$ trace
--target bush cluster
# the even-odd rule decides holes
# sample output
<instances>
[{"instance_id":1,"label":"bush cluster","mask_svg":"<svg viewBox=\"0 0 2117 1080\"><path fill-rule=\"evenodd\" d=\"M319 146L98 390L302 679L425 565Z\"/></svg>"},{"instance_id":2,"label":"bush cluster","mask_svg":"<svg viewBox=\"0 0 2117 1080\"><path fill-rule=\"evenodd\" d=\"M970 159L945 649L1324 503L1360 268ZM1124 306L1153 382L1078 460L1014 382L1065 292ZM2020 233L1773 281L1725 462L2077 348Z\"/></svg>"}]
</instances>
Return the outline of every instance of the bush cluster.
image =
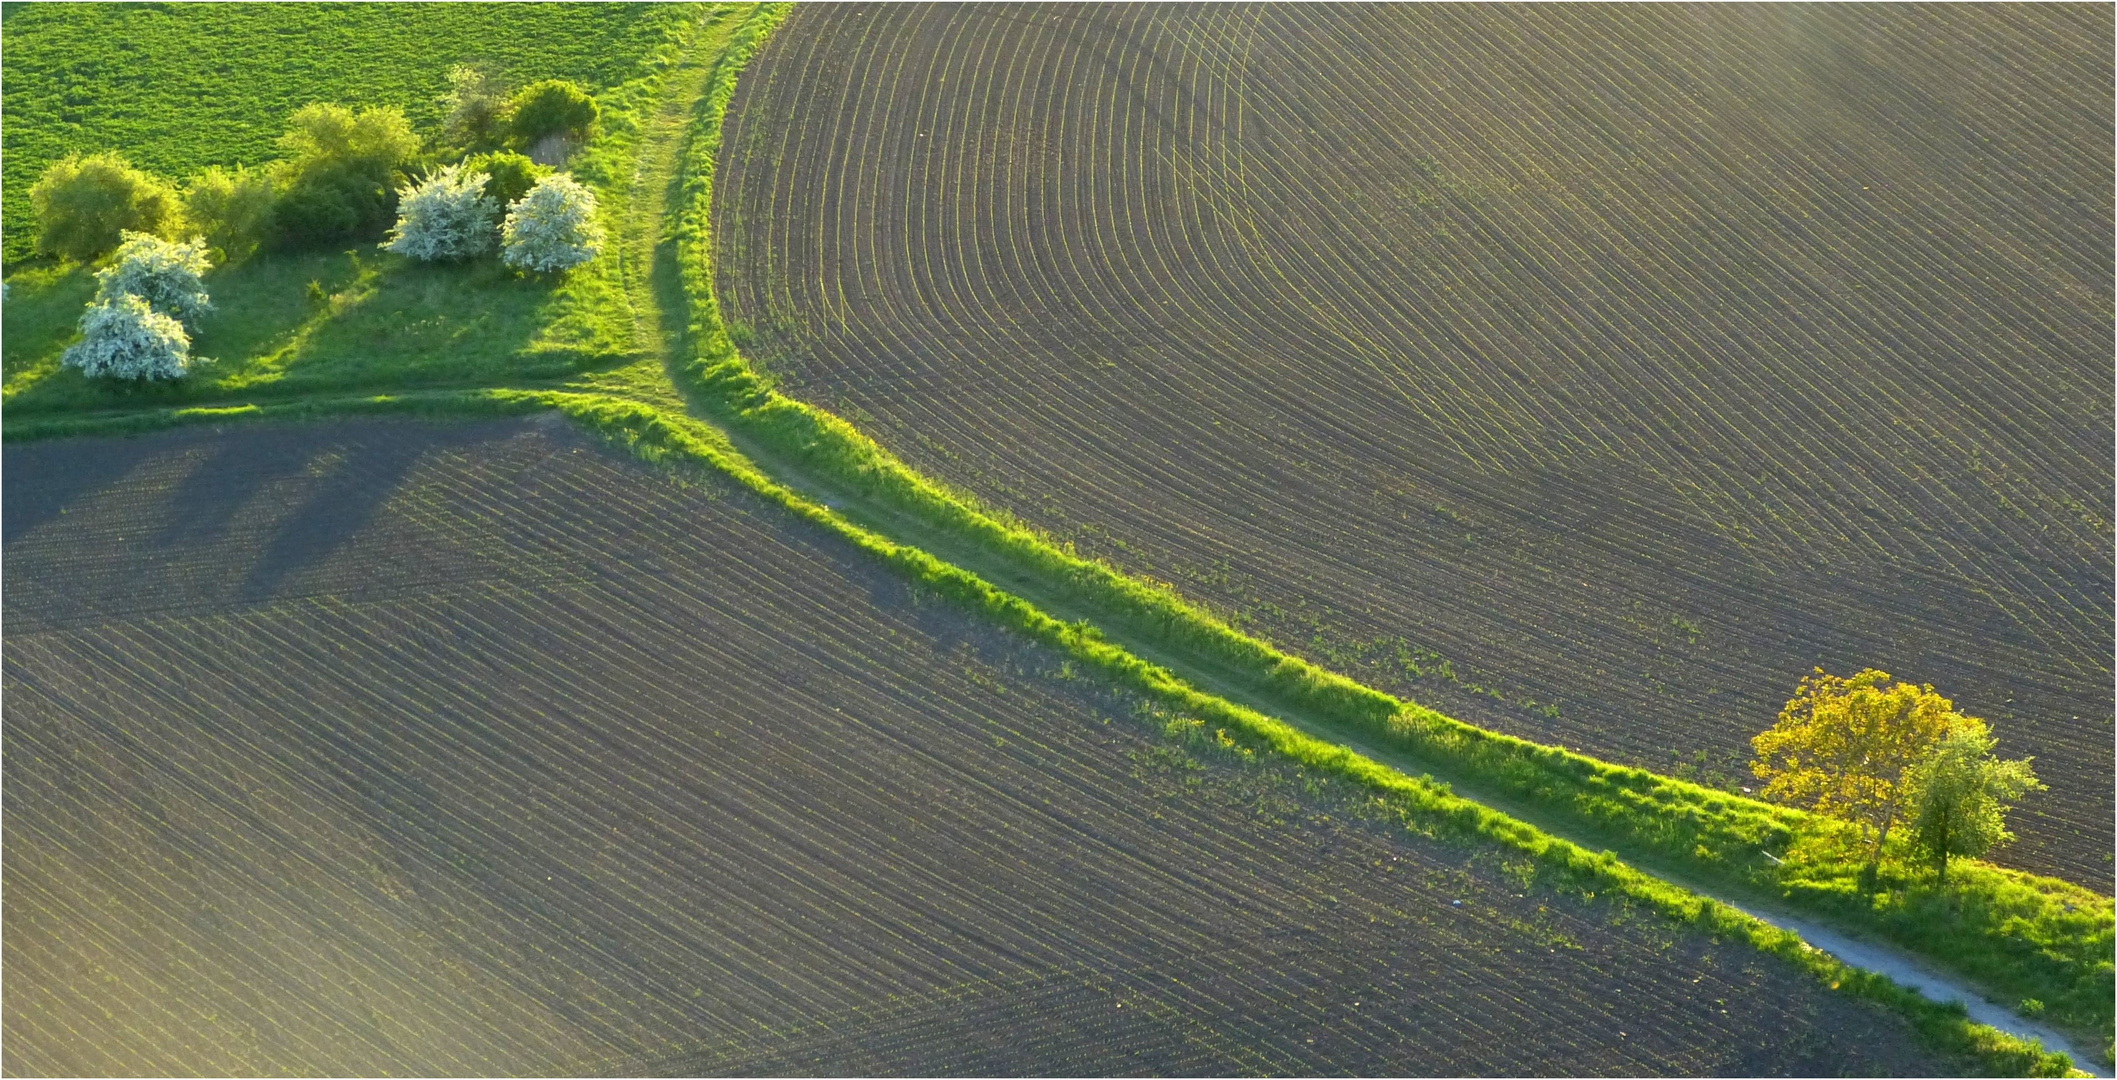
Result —
<instances>
[{"instance_id":1,"label":"bush cluster","mask_svg":"<svg viewBox=\"0 0 2117 1080\"><path fill-rule=\"evenodd\" d=\"M126 230L167 236L181 226L180 200L167 183L132 166L122 155L108 151L89 155L71 155L51 166L29 192L40 226L37 245L41 253L83 262L100 256L117 246Z\"/></svg>"},{"instance_id":2,"label":"bush cluster","mask_svg":"<svg viewBox=\"0 0 2117 1080\"><path fill-rule=\"evenodd\" d=\"M38 248L45 255L87 263L109 254L127 231L164 237L199 236L226 261L240 260L265 247L302 250L387 235L392 250L453 252L419 257L459 258L485 250L467 231L473 199L453 226L463 237L430 250L414 239L427 225L400 220L400 198L424 191L419 220L454 221L437 201L438 165L456 160L460 176L482 174L487 219L497 230L501 212L527 196L552 171L522 151L540 154L555 162L594 132L600 110L585 88L563 79L538 82L512 93L487 71L462 65L450 72L450 89L440 99L446 113L441 145L427 152L402 111L393 107L356 109L317 102L295 111L278 143L285 156L263 167L208 168L178 190L111 151L69 157L51 166L30 192L39 225ZM424 180L413 181L422 166L430 170Z\"/></svg>"},{"instance_id":3,"label":"bush cluster","mask_svg":"<svg viewBox=\"0 0 2117 1080\"><path fill-rule=\"evenodd\" d=\"M203 239L177 244L145 233L125 232L114 263L97 273L98 290L81 322L84 339L67 350L61 361L89 376L141 380L177 379L190 368L190 331L212 306L200 278L211 266Z\"/></svg>"},{"instance_id":4,"label":"bush cluster","mask_svg":"<svg viewBox=\"0 0 2117 1080\"><path fill-rule=\"evenodd\" d=\"M286 156L264 167L209 168L178 190L112 152L69 156L51 167L30 192L39 223L38 249L49 256L86 262L112 254L111 264L97 271L98 290L81 320L82 338L61 359L88 376L142 380L181 378L191 367L191 334L212 306L201 280L218 252L222 260L241 259L266 246L303 248L380 236L386 249L422 261L464 260L500 250L506 265L535 273L562 272L595 258L603 242L593 192L518 151L552 140L568 145L591 135L599 113L593 99L577 84L554 79L536 83L513 95L478 68L458 68L450 73L445 137L460 141L453 164L439 164L414 181L423 145L401 110L312 103L294 112L278 144Z\"/></svg>"}]
</instances>

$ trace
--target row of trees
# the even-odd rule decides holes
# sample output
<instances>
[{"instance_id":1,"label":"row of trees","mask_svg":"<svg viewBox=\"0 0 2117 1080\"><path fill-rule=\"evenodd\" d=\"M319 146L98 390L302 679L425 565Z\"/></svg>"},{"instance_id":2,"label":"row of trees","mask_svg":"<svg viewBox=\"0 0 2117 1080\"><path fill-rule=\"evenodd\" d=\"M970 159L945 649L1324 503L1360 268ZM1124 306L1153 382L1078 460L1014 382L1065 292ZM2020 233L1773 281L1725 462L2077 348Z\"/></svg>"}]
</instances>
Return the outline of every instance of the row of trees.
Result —
<instances>
[{"instance_id":1,"label":"row of trees","mask_svg":"<svg viewBox=\"0 0 2117 1080\"><path fill-rule=\"evenodd\" d=\"M416 134L401 110L391 107L358 110L323 102L297 109L278 142L283 157L262 167L209 168L179 186L134 167L116 151L71 156L51 166L31 191L41 254L84 262L99 259L117 247L126 231L174 239L198 235L225 260L242 259L260 248L303 249L380 236L394 219L399 195L418 176L457 162L487 177L487 194L499 207L514 203L576 145L592 136L600 113L585 89L565 80L543 80L509 95L498 81L478 68L460 67L451 73L443 130L430 142Z\"/></svg>"},{"instance_id":2,"label":"row of trees","mask_svg":"<svg viewBox=\"0 0 2117 1080\"><path fill-rule=\"evenodd\" d=\"M1951 857L1977 857L2014 838L2004 825L2008 809L2027 792L2043 789L2027 759L2008 761L1995 756L1996 740L1984 720L1961 713L1931 686L1892 682L1890 674L1871 668L1845 679L1818 669L1802 681L1772 727L1754 738L1756 776L1766 781L1763 795L1857 824L1868 849L1867 877L1873 882L1895 828L1907 830L1912 851L1930 861L1942 883Z\"/></svg>"}]
</instances>

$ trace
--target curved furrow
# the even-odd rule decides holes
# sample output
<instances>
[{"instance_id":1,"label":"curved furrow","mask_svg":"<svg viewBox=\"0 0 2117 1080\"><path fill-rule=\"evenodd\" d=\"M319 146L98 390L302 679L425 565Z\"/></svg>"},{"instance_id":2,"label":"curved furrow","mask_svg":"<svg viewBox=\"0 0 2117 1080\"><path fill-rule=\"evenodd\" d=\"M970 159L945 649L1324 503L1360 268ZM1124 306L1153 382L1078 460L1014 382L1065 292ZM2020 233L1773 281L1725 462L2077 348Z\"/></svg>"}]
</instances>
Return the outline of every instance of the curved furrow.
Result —
<instances>
[{"instance_id":1,"label":"curved furrow","mask_svg":"<svg viewBox=\"0 0 2117 1080\"><path fill-rule=\"evenodd\" d=\"M1703 753L1728 769L1808 668L1872 665L1940 686L1997 727L2054 785L2023 813L2015 862L2108 889L2112 807L2112 140L2110 12L2084 8L841 7L799 11L747 72L730 112L717 200L718 286L743 346L798 395L840 412L919 469L1239 620L1281 647L1484 724L1661 769Z\"/></svg>"}]
</instances>

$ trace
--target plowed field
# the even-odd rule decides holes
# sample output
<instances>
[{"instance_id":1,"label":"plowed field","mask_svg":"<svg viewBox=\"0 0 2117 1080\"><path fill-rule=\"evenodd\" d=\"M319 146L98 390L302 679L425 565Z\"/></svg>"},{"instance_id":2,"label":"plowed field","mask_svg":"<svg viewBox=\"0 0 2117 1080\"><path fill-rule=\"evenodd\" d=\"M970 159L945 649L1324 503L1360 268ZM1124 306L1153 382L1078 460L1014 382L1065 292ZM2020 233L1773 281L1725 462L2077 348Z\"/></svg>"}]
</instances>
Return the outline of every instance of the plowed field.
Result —
<instances>
[{"instance_id":1,"label":"plowed field","mask_svg":"<svg viewBox=\"0 0 2117 1080\"><path fill-rule=\"evenodd\" d=\"M2014 819L2023 840L2002 861L2112 887L2112 17L2110 7L1300 5L1052 8L909 6L800 8L748 70L730 112L717 185L719 285L735 339L794 394L840 412L918 468L1233 616L1282 647L1480 723L1665 771L1682 765L1743 783L1747 746L1810 667L1877 667L1948 691L2053 785Z\"/></svg>"},{"instance_id":2,"label":"plowed field","mask_svg":"<svg viewBox=\"0 0 2117 1080\"><path fill-rule=\"evenodd\" d=\"M1311 777L1166 734L1162 719L888 574L844 543L705 476L683 486L602 452L552 420L441 427L402 422L176 431L133 440L43 443L6 449L4 1070L8 1073L483 1073L613 1071L869 1073L1949 1073L1909 1049L1904 1025L1746 948L1716 944L1635 911L1544 892L1492 855L1416 838Z\"/></svg>"}]
</instances>

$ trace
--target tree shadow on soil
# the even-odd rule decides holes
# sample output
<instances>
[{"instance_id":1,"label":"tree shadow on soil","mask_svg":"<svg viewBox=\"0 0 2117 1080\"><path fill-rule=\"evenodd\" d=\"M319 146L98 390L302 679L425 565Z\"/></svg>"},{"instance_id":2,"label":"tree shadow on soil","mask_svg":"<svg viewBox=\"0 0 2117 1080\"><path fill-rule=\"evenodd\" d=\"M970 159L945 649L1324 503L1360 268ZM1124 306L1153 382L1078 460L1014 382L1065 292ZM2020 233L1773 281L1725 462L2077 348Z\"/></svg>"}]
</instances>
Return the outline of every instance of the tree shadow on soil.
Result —
<instances>
[{"instance_id":1,"label":"tree shadow on soil","mask_svg":"<svg viewBox=\"0 0 2117 1080\"><path fill-rule=\"evenodd\" d=\"M321 563L353 537L399 492L407 475L430 453L489 440L494 435L488 424L471 427L391 424L342 443L318 444L307 439L307 456L289 455L287 465L299 464L299 472L321 463L323 474L300 505L287 515L237 593L248 603L270 599L286 581ZM219 504L230 511L244 503L264 484L266 474L254 473ZM334 466L323 460L336 453L343 456ZM282 465L276 475L289 475L292 470Z\"/></svg>"}]
</instances>

